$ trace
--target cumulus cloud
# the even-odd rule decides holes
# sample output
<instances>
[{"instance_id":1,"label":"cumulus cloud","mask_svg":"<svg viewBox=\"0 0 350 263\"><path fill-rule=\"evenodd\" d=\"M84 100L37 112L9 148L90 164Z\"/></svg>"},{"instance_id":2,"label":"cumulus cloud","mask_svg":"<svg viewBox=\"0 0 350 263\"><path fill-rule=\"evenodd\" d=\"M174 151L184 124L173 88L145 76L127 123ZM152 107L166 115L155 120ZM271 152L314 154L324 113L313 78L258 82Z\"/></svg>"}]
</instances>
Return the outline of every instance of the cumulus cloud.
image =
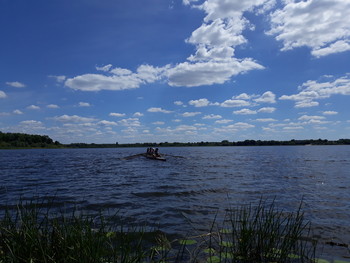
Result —
<instances>
[{"instance_id":1,"label":"cumulus cloud","mask_svg":"<svg viewBox=\"0 0 350 263\"><path fill-rule=\"evenodd\" d=\"M192 32L190 37L185 42L196 46L196 52L187 58L189 62L184 62L177 65L168 71L169 85L191 87L205 85L221 84L229 80L235 76L253 70L260 69L264 69L264 67L252 59L248 58L239 59L235 58L235 48L240 45L247 43L247 40L242 33L246 30L254 30L252 23L244 16L245 12L253 10L264 5L272 6L272 0L247 0L243 1L221 0L208 0L199 5L196 1L185 0L184 4L190 5L203 11L207 14L201 26Z\"/></svg>"},{"instance_id":2,"label":"cumulus cloud","mask_svg":"<svg viewBox=\"0 0 350 263\"><path fill-rule=\"evenodd\" d=\"M160 68L147 65L142 65L138 67L136 72L134 73L127 69L118 68L110 69L112 67L106 67L105 70L108 75L98 74L85 74L72 78L68 78L65 82L65 86L66 86L75 90L89 91L112 90L122 90L139 88L143 84L156 82L154 81L161 79L165 71L168 66Z\"/></svg>"},{"instance_id":3,"label":"cumulus cloud","mask_svg":"<svg viewBox=\"0 0 350 263\"><path fill-rule=\"evenodd\" d=\"M20 82L16 81L14 82L6 82L7 85L13 87L18 88L22 88L26 87L26 85Z\"/></svg>"},{"instance_id":4,"label":"cumulus cloud","mask_svg":"<svg viewBox=\"0 0 350 263\"><path fill-rule=\"evenodd\" d=\"M81 107L90 107L91 106L90 103L84 102L79 102L78 106Z\"/></svg>"},{"instance_id":5,"label":"cumulus cloud","mask_svg":"<svg viewBox=\"0 0 350 263\"><path fill-rule=\"evenodd\" d=\"M138 118L129 118L127 119L123 119L119 121L118 120L118 124L122 126L133 127L140 127L141 125L141 124Z\"/></svg>"},{"instance_id":6,"label":"cumulus cloud","mask_svg":"<svg viewBox=\"0 0 350 263\"><path fill-rule=\"evenodd\" d=\"M258 118L260 119L256 119L255 121L260 122L274 122L278 120L271 118Z\"/></svg>"},{"instance_id":7,"label":"cumulus cloud","mask_svg":"<svg viewBox=\"0 0 350 263\"><path fill-rule=\"evenodd\" d=\"M314 56L319 58L320 57L335 53L339 53L344 52L350 50L350 42L348 39L347 41L343 40L340 40L336 42L331 44L328 46L323 48L319 48L314 50L312 50L311 54Z\"/></svg>"},{"instance_id":8,"label":"cumulus cloud","mask_svg":"<svg viewBox=\"0 0 350 263\"><path fill-rule=\"evenodd\" d=\"M220 115L210 114L211 115L206 115L201 119L220 119L223 117Z\"/></svg>"},{"instance_id":9,"label":"cumulus cloud","mask_svg":"<svg viewBox=\"0 0 350 263\"><path fill-rule=\"evenodd\" d=\"M295 101L295 107L298 108L310 107L314 106L318 106L320 104L316 100L326 99L334 95L350 95L350 81L349 74L333 81L323 82L319 82L312 80L307 81L297 88L302 91L298 93L293 95L284 95L279 98L281 100L291 100Z\"/></svg>"},{"instance_id":10,"label":"cumulus cloud","mask_svg":"<svg viewBox=\"0 0 350 263\"><path fill-rule=\"evenodd\" d=\"M225 119L221 119L223 120L218 120L214 122L217 124L226 124L232 122L233 122L233 120Z\"/></svg>"},{"instance_id":11,"label":"cumulus cloud","mask_svg":"<svg viewBox=\"0 0 350 263\"><path fill-rule=\"evenodd\" d=\"M237 122L237 123L232 124L224 127L225 129L238 131L239 130L244 130L248 129L253 128L256 126L248 123L241 122Z\"/></svg>"},{"instance_id":12,"label":"cumulus cloud","mask_svg":"<svg viewBox=\"0 0 350 263\"><path fill-rule=\"evenodd\" d=\"M168 114L173 112L168 110L167 110L157 107L152 107L147 110L149 112L156 113L161 112L159 113L164 113Z\"/></svg>"},{"instance_id":13,"label":"cumulus cloud","mask_svg":"<svg viewBox=\"0 0 350 263\"><path fill-rule=\"evenodd\" d=\"M181 115L184 117L192 117L198 115L202 114L200 113L202 112L186 112Z\"/></svg>"},{"instance_id":14,"label":"cumulus cloud","mask_svg":"<svg viewBox=\"0 0 350 263\"><path fill-rule=\"evenodd\" d=\"M117 123L112 121L102 120L103 121L99 121L98 124L104 126L117 126L118 124Z\"/></svg>"},{"instance_id":15,"label":"cumulus cloud","mask_svg":"<svg viewBox=\"0 0 350 263\"><path fill-rule=\"evenodd\" d=\"M336 115L339 113L335 111L325 111L324 110L323 115Z\"/></svg>"},{"instance_id":16,"label":"cumulus cloud","mask_svg":"<svg viewBox=\"0 0 350 263\"><path fill-rule=\"evenodd\" d=\"M300 117L299 116L298 120L306 121L315 120L322 120L326 118L323 116L314 116L304 115Z\"/></svg>"},{"instance_id":17,"label":"cumulus cloud","mask_svg":"<svg viewBox=\"0 0 350 263\"><path fill-rule=\"evenodd\" d=\"M27 109L34 110L38 110L41 108L39 106L35 105L31 105L27 107Z\"/></svg>"},{"instance_id":18,"label":"cumulus cloud","mask_svg":"<svg viewBox=\"0 0 350 263\"><path fill-rule=\"evenodd\" d=\"M6 98L7 96L5 92L4 91L0 91L0 100L2 98Z\"/></svg>"},{"instance_id":19,"label":"cumulus cloud","mask_svg":"<svg viewBox=\"0 0 350 263\"><path fill-rule=\"evenodd\" d=\"M270 104L276 103L275 97L276 99L276 97L274 93L270 91L268 91L266 92L259 97L259 98L253 100L259 103L272 103Z\"/></svg>"},{"instance_id":20,"label":"cumulus cloud","mask_svg":"<svg viewBox=\"0 0 350 263\"><path fill-rule=\"evenodd\" d=\"M257 114L257 111L248 109L245 108L245 109L238 110L233 112L233 114L242 115L250 115Z\"/></svg>"},{"instance_id":21,"label":"cumulus cloud","mask_svg":"<svg viewBox=\"0 0 350 263\"><path fill-rule=\"evenodd\" d=\"M53 118L54 120L66 123L84 123L93 122L97 120L93 118L82 117L77 115L76 115L60 115L62 116L57 116Z\"/></svg>"},{"instance_id":22,"label":"cumulus cloud","mask_svg":"<svg viewBox=\"0 0 350 263\"><path fill-rule=\"evenodd\" d=\"M290 50L299 47L306 46L311 48L311 54L317 57L350 50L349 40L350 34L350 25L347 18L350 17L350 2L341 0L308 0L306 1L286 1L284 7L273 12L270 17L271 21L271 30L267 33L275 36L277 41L282 41L283 45L282 50Z\"/></svg>"},{"instance_id":23,"label":"cumulus cloud","mask_svg":"<svg viewBox=\"0 0 350 263\"><path fill-rule=\"evenodd\" d=\"M232 97L235 99L240 100L247 100L251 99L252 96L247 94L248 93L241 93L240 95Z\"/></svg>"},{"instance_id":24,"label":"cumulus cloud","mask_svg":"<svg viewBox=\"0 0 350 263\"><path fill-rule=\"evenodd\" d=\"M185 62L177 65L173 68L169 69L167 73L168 77L168 85L177 87L180 86L188 87L192 87L205 85L222 84L227 81L233 76L243 73L247 72L254 69L263 69L264 67L260 65L251 59L247 58L242 60L233 58L222 62L214 61L210 61L194 63Z\"/></svg>"},{"instance_id":25,"label":"cumulus cloud","mask_svg":"<svg viewBox=\"0 0 350 263\"><path fill-rule=\"evenodd\" d=\"M189 105L191 105L195 107L205 107L211 104L210 103L208 100L209 99L203 98L201 99L195 100L191 100L189 101Z\"/></svg>"},{"instance_id":26,"label":"cumulus cloud","mask_svg":"<svg viewBox=\"0 0 350 263\"><path fill-rule=\"evenodd\" d=\"M273 107L264 107L262 108L261 108L257 111L260 113L272 113L277 109Z\"/></svg>"},{"instance_id":27,"label":"cumulus cloud","mask_svg":"<svg viewBox=\"0 0 350 263\"><path fill-rule=\"evenodd\" d=\"M20 115L24 114L23 113L23 112L17 109L13 111L13 114Z\"/></svg>"},{"instance_id":28,"label":"cumulus cloud","mask_svg":"<svg viewBox=\"0 0 350 263\"><path fill-rule=\"evenodd\" d=\"M155 121L157 122L153 122L152 124L157 125L163 125L166 123L161 121Z\"/></svg>"},{"instance_id":29,"label":"cumulus cloud","mask_svg":"<svg viewBox=\"0 0 350 263\"><path fill-rule=\"evenodd\" d=\"M60 107L58 105L54 104L50 104L46 106L48 108L53 109L57 109Z\"/></svg>"},{"instance_id":30,"label":"cumulus cloud","mask_svg":"<svg viewBox=\"0 0 350 263\"><path fill-rule=\"evenodd\" d=\"M231 100L227 100L220 104L221 107L241 107L250 106L251 104L250 102L245 100L239 99L229 99Z\"/></svg>"},{"instance_id":31,"label":"cumulus cloud","mask_svg":"<svg viewBox=\"0 0 350 263\"><path fill-rule=\"evenodd\" d=\"M175 101L174 104L178 106L182 106L183 104L183 102L181 101Z\"/></svg>"},{"instance_id":32,"label":"cumulus cloud","mask_svg":"<svg viewBox=\"0 0 350 263\"><path fill-rule=\"evenodd\" d=\"M109 116L116 117L123 117L127 114L121 113L113 113L113 112L109 114Z\"/></svg>"},{"instance_id":33,"label":"cumulus cloud","mask_svg":"<svg viewBox=\"0 0 350 263\"><path fill-rule=\"evenodd\" d=\"M21 121L20 124L24 125L28 125L41 126L43 123L41 121L31 120L27 120L25 121Z\"/></svg>"},{"instance_id":34,"label":"cumulus cloud","mask_svg":"<svg viewBox=\"0 0 350 263\"><path fill-rule=\"evenodd\" d=\"M144 114L140 112L136 112L132 115L135 117L140 117L144 116Z\"/></svg>"},{"instance_id":35,"label":"cumulus cloud","mask_svg":"<svg viewBox=\"0 0 350 263\"><path fill-rule=\"evenodd\" d=\"M112 64L107 64L109 65L102 66L98 67L100 66L96 66L96 70L101 71L107 72L112 68Z\"/></svg>"}]
</instances>

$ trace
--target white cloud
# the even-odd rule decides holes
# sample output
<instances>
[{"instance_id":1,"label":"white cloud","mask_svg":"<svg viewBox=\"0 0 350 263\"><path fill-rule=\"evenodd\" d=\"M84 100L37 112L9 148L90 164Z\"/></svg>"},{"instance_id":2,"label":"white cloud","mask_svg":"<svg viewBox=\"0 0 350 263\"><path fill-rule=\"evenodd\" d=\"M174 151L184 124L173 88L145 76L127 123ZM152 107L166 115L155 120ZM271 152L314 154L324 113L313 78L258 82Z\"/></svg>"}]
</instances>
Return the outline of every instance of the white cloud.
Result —
<instances>
[{"instance_id":1,"label":"white cloud","mask_svg":"<svg viewBox=\"0 0 350 263\"><path fill-rule=\"evenodd\" d=\"M207 100L209 99L203 98L201 99L195 100L191 100L189 101L189 105L191 105L197 107L205 107L209 105L211 103Z\"/></svg>"},{"instance_id":2,"label":"white cloud","mask_svg":"<svg viewBox=\"0 0 350 263\"><path fill-rule=\"evenodd\" d=\"M260 119L256 119L255 121L260 122L274 122L278 120L271 118L258 118Z\"/></svg>"},{"instance_id":3,"label":"white cloud","mask_svg":"<svg viewBox=\"0 0 350 263\"><path fill-rule=\"evenodd\" d=\"M99 74L84 74L76 77L67 79L65 83L66 86L75 90L88 91L112 90L122 90L139 88L142 82L141 80L134 75L126 76L117 76L115 75L111 76L107 76Z\"/></svg>"},{"instance_id":4,"label":"white cloud","mask_svg":"<svg viewBox=\"0 0 350 263\"><path fill-rule=\"evenodd\" d=\"M254 125L242 122L237 122L237 123L229 125L225 127L224 128L236 130L244 130L256 127Z\"/></svg>"},{"instance_id":5,"label":"white cloud","mask_svg":"<svg viewBox=\"0 0 350 263\"><path fill-rule=\"evenodd\" d=\"M203 9L207 14L205 21L209 21L214 20L220 18L224 19L229 18L237 17L237 19L241 17L244 12L254 10L252 9L261 6L265 3L272 2L268 0L247 0L243 1L235 0L207 0L201 5L197 8Z\"/></svg>"},{"instance_id":6,"label":"white cloud","mask_svg":"<svg viewBox=\"0 0 350 263\"><path fill-rule=\"evenodd\" d=\"M42 124L42 122L40 121L31 120L27 120L25 121L21 121L20 124L25 125L41 126Z\"/></svg>"},{"instance_id":7,"label":"white cloud","mask_svg":"<svg viewBox=\"0 0 350 263\"><path fill-rule=\"evenodd\" d=\"M27 109L34 110L39 110L40 108L40 107L35 105L31 105L27 107Z\"/></svg>"},{"instance_id":8,"label":"white cloud","mask_svg":"<svg viewBox=\"0 0 350 263\"><path fill-rule=\"evenodd\" d=\"M103 121L99 121L98 124L105 126L117 126L118 124L117 123L112 121L102 120Z\"/></svg>"},{"instance_id":9,"label":"white cloud","mask_svg":"<svg viewBox=\"0 0 350 263\"><path fill-rule=\"evenodd\" d=\"M168 110L167 110L157 107L152 107L147 110L149 112L156 113L161 112L159 113L164 113L168 114L173 112Z\"/></svg>"},{"instance_id":10,"label":"white cloud","mask_svg":"<svg viewBox=\"0 0 350 263\"><path fill-rule=\"evenodd\" d=\"M301 126L287 126L282 128L284 130L294 131L295 130L301 130L305 128Z\"/></svg>"},{"instance_id":11,"label":"white cloud","mask_svg":"<svg viewBox=\"0 0 350 263\"><path fill-rule=\"evenodd\" d=\"M0 100L2 98L6 98L7 96L5 92L4 91L0 91Z\"/></svg>"},{"instance_id":12,"label":"white cloud","mask_svg":"<svg viewBox=\"0 0 350 263\"><path fill-rule=\"evenodd\" d=\"M129 118L127 119L123 119L119 121L118 120L118 124L122 126L133 127L140 127L141 125L141 124L138 118Z\"/></svg>"},{"instance_id":13,"label":"white cloud","mask_svg":"<svg viewBox=\"0 0 350 263\"><path fill-rule=\"evenodd\" d=\"M23 113L23 112L17 109L13 111L13 114L20 115L24 114Z\"/></svg>"},{"instance_id":14,"label":"white cloud","mask_svg":"<svg viewBox=\"0 0 350 263\"><path fill-rule=\"evenodd\" d=\"M85 74L71 78L67 79L64 85L75 90L89 91L112 90L122 90L139 88L143 84L148 83L152 83L160 79L163 75L168 66L160 68L147 65L142 65L138 67L136 74L127 69L117 68L108 71L109 75L95 74Z\"/></svg>"},{"instance_id":15,"label":"white cloud","mask_svg":"<svg viewBox=\"0 0 350 263\"><path fill-rule=\"evenodd\" d=\"M136 112L132 115L135 117L140 117L144 116L144 114L139 112Z\"/></svg>"},{"instance_id":16,"label":"white cloud","mask_svg":"<svg viewBox=\"0 0 350 263\"><path fill-rule=\"evenodd\" d=\"M201 61L211 59L220 60L229 58L233 56L234 51L233 47L240 45L246 42L246 40L241 33L246 26L248 22L246 19L235 19L231 18L227 20L224 20L220 18L216 18L213 22L209 24L205 23L200 27L193 32L191 36L186 42L196 45L200 45L195 56L191 56L189 60L197 61Z\"/></svg>"},{"instance_id":17,"label":"white cloud","mask_svg":"<svg viewBox=\"0 0 350 263\"><path fill-rule=\"evenodd\" d=\"M314 107L319 105L319 103L314 101L310 101L304 100L306 101L300 101L296 102L295 107L296 108L301 108Z\"/></svg>"},{"instance_id":18,"label":"white cloud","mask_svg":"<svg viewBox=\"0 0 350 263\"><path fill-rule=\"evenodd\" d=\"M79 107L90 107L91 106L90 103L84 102L79 102Z\"/></svg>"},{"instance_id":19,"label":"white cloud","mask_svg":"<svg viewBox=\"0 0 350 263\"><path fill-rule=\"evenodd\" d=\"M323 115L336 115L339 113L335 111L325 111L324 110Z\"/></svg>"},{"instance_id":20,"label":"white cloud","mask_svg":"<svg viewBox=\"0 0 350 263\"><path fill-rule=\"evenodd\" d=\"M186 112L181 115L184 117L192 117L198 115L202 114L200 113L202 112Z\"/></svg>"},{"instance_id":21,"label":"white cloud","mask_svg":"<svg viewBox=\"0 0 350 263\"><path fill-rule=\"evenodd\" d=\"M102 67L96 66L96 70L101 71L107 72L112 68L112 64L107 64L109 65L101 66Z\"/></svg>"},{"instance_id":22,"label":"white cloud","mask_svg":"<svg viewBox=\"0 0 350 263\"><path fill-rule=\"evenodd\" d=\"M214 123L221 124L226 124L232 122L233 122L233 120L225 119L221 120L214 121L216 122Z\"/></svg>"},{"instance_id":23,"label":"white cloud","mask_svg":"<svg viewBox=\"0 0 350 263\"><path fill-rule=\"evenodd\" d=\"M163 125L166 123L161 121L155 121L157 122L153 122L152 124L157 125Z\"/></svg>"},{"instance_id":24,"label":"white cloud","mask_svg":"<svg viewBox=\"0 0 350 263\"><path fill-rule=\"evenodd\" d=\"M233 114L242 115L248 115L257 114L257 112L253 110L247 109L246 108L244 109L238 110L233 112Z\"/></svg>"},{"instance_id":25,"label":"white cloud","mask_svg":"<svg viewBox=\"0 0 350 263\"><path fill-rule=\"evenodd\" d=\"M334 95L350 95L350 79L348 74L346 76L336 79L333 81L319 83L319 82L310 80L302 84L302 85L297 88L301 90L298 94L290 95L284 95L279 98L281 100L292 100L296 101L295 107L298 108L317 106L320 104L316 100L325 99L330 97Z\"/></svg>"},{"instance_id":26,"label":"white cloud","mask_svg":"<svg viewBox=\"0 0 350 263\"><path fill-rule=\"evenodd\" d=\"M247 59L240 60L233 58L229 59L229 60L221 62L212 61L193 63L184 62L177 65L173 68L169 69L167 73L169 80L168 85L178 87L176 86L192 87L204 85L221 84L229 80L233 76L255 69L263 69L264 67L258 64L251 59L247 58Z\"/></svg>"},{"instance_id":27,"label":"white cloud","mask_svg":"<svg viewBox=\"0 0 350 263\"><path fill-rule=\"evenodd\" d=\"M300 117L299 116L298 120L306 121L315 120L322 120L326 118L323 116L314 116L304 115Z\"/></svg>"},{"instance_id":28,"label":"white cloud","mask_svg":"<svg viewBox=\"0 0 350 263\"><path fill-rule=\"evenodd\" d=\"M20 82L16 81L14 82L6 82L7 85L13 87L18 88L22 88L26 87L26 85Z\"/></svg>"},{"instance_id":29,"label":"white cloud","mask_svg":"<svg viewBox=\"0 0 350 263\"><path fill-rule=\"evenodd\" d=\"M48 108L53 109L57 109L60 107L58 105L54 104L50 104L46 106Z\"/></svg>"},{"instance_id":30,"label":"white cloud","mask_svg":"<svg viewBox=\"0 0 350 263\"><path fill-rule=\"evenodd\" d=\"M182 106L183 104L183 102L181 101L175 101L174 104L178 106Z\"/></svg>"},{"instance_id":31,"label":"white cloud","mask_svg":"<svg viewBox=\"0 0 350 263\"><path fill-rule=\"evenodd\" d=\"M251 99L252 96L249 95L245 93L241 93L240 95L232 97L235 99L240 100L247 100Z\"/></svg>"},{"instance_id":32,"label":"white cloud","mask_svg":"<svg viewBox=\"0 0 350 263\"><path fill-rule=\"evenodd\" d=\"M240 99L229 99L231 100L227 100L220 104L221 107L238 107L251 106L251 103L248 101Z\"/></svg>"},{"instance_id":33,"label":"white cloud","mask_svg":"<svg viewBox=\"0 0 350 263\"><path fill-rule=\"evenodd\" d=\"M223 117L220 115L210 114L211 115L206 115L201 119L220 119Z\"/></svg>"},{"instance_id":34,"label":"white cloud","mask_svg":"<svg viewBox=\"0 0 350 263\"><path fill-rule=\"evenodd\" d=\"M113 112L109 114L109 116L118 117L123 117L127 114L121 113L113 113Z\"/></svg>"},{"instance_id":35,"label":"white cloud","mask_svg":"<svg viewBox=\"0 0 350 263\"><path fill-rule=\"evenodd\" d=\"M261 108L257 111L260 113L272 113L277 109L273 107L264 107L262 108Z\"/></svg>"},{"instance_id":36,"label":"white cloud","mask_svg":"<svg viewBox=\"0 0 350 263\"><path fill-rule=\"evenodd\" d=\"M22 121L19 123L19 127L21 131L21 132L28 133L32 133L41 132L46 129L41 121L31 120L25 120L27 121Z\"/></svg>"},{"instance_id":37,"label":"white cloud","mask_svg":"<svg viewBox=\"0 0 350 263\"><path fill-rule=\"evenodd\" d=\"M259 97L259 98L253 100L259 103L276 103L275 97L276 97L274 93L270 91L268 91L266 92Z\"/></svg>"},{"instance_id":38,"label":"white cloud","mask_svg":"<svg viewBox=\"0 0 350 263\"><path fill-rule=\"evenodd\" d=\"M77 115L60 115L62 116L57 116L53 118L54 120L66 123L83 123L96 121L97 120L93 118L81 117Z\"/></svg>"},{"instance_id":39,"label":"white cloud","mask_svg":"<svg viewBox=\"0 0 350 263\"><path fill-rule=\"evenodd\" d=\"M325 56L330 54L344 52L350 50L350 46L349 41L340 40L334 43L333 43L327 47L312 50L311 54L314 56L319 58L320 57Z\"/></svg>"},{"instance_id":40,"label":"white cloud","mask_svg":"<svg viewBox=\"0 0 350 263\"><path fill-rule=\"evenodd\" d=\"M271 14L271 29L267 34L275 35L277 40L282 41L283 45L282 50L290 50L299 47L306 46L311 48L312 55L319 57L331 54L345 51L350 49L349 43L350 31L350 25L347 18L350 17L350 2L341 0L319 0L291 1L287 0L283 9L279 9Z\"/></svg>"}]
</instances>

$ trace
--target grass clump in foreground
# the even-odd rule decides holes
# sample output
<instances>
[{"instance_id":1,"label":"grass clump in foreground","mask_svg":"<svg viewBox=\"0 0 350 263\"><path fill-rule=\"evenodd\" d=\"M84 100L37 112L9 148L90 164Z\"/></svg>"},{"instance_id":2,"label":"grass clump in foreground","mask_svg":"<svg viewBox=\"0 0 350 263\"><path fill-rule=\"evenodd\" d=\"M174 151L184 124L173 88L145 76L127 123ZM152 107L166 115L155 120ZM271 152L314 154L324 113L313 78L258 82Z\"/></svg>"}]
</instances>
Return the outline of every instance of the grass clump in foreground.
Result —
<instances>
[{"instance_id":1,"label":"grass clump in foreground","mask_svg":"<svg viewBox=\"0 0 350 263\"><path fill-rule=\"evenodd\" d=\"M303 215L300 208L294 213L285 214L275 208L274 203L270 205L260 202L258 206L244 206L238 209L228 211L225 220L219 224L214 219L208 233L170 241L162 231L147 232L142 228L135 228L125 227L117 217L105 217L101 214L97 216L80 214L75 211L68 215L63 213L57 214L51 213L46 204L36 202L20 203L16 209L7 209L0 221L0 263L11 262L143 262L287 262L315 262L314 257L315 245L311 242L306 241L309 224L304 222Z\"/></svg>"}]
</instances>

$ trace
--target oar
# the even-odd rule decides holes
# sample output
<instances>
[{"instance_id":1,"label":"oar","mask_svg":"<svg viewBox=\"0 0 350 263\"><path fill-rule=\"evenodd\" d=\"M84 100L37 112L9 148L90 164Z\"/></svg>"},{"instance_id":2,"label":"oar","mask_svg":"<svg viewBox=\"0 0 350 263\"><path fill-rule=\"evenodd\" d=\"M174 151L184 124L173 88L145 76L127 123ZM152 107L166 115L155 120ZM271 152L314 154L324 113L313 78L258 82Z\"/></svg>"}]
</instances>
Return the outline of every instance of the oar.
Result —
<instances>
[{"instance_id":1,"label":"oar","mask_svg":"<svg viewBox=\"0 0 350 263\"><path fill-rule=\"evenodd\" d=\"M125 157L119 159L127 160L135 158L140 156L144 156L146 154L144 153L139 153L141 154L137 154Z\"/></svg>"}]
</instances>

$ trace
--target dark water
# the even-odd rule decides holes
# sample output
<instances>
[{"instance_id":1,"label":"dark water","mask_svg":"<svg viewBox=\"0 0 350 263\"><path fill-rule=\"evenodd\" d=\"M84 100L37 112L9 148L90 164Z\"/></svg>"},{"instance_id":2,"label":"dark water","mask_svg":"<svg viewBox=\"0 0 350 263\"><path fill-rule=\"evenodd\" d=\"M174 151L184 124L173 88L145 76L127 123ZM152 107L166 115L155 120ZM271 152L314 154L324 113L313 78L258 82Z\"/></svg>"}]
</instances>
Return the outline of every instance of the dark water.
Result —
<instances>
[{"instance_id":1,"label":"dark water","mask_svg":"<svg viewBox=\"0 0 350 263\"><path fill-rule=\"evenodd\" d=\"M70 149L48 150L0 150L0 206L16 203L20 197L47 196L55 196L55 206L60 207L68 207L73 203L86 210L97 211L101 209L120 210L120 214L132 223L159 227L167 233L186 233L194 228L208 230L218 209L222 212L228 207L242 204L257 203L261 197L271 200L275 198L278 207L290 211L295 211L303 198L305 217L311 221L315 237L319 238L323 244L329 241L350 244L350 146L280 146L276 147L214 147L168 148L161 149L162 153L168 154L166 162L149 160L142 157L126 160L120 158L142 152L146 149ZM340 257L350 255L346 248L332 247L324 245L324 253ZM186 217L192 221L192 225L187 221Z\"/></svg>"}]
</instances>

